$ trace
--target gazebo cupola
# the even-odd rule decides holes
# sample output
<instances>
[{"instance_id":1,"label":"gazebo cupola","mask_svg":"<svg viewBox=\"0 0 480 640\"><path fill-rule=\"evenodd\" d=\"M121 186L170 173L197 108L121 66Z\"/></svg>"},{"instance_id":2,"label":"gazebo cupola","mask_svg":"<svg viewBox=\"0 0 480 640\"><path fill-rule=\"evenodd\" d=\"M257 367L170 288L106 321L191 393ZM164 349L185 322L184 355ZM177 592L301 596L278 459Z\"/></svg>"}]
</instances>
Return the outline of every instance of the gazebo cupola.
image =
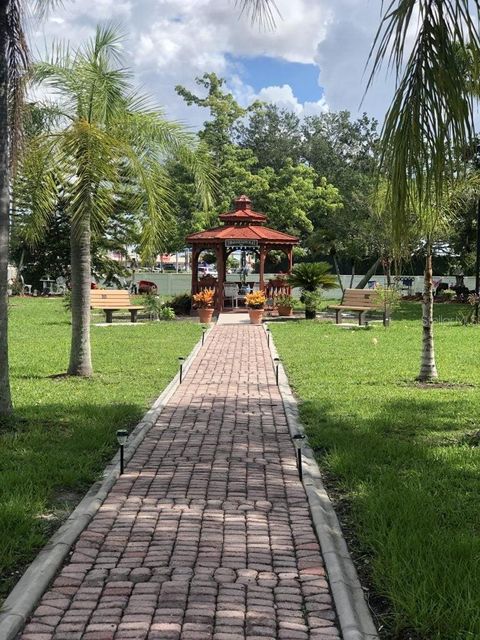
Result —
<instances>
[{"instance_id":1,"label":"gazebo cupola","mask_svg":"<svg viewBox=\"0 0 480 640\"><path fill-rule=\"evenodd\" d=\"M265 214L254 211L251 207L251 200L244 194L235 199L235 209L218 216L223 226L191 234L185 239L192 248L192 294L198 292L204 284L198 279L198 260L201 253L206 250L212 250L216 253L217 262L218 280L212 284L216 289L216 310L223 310L223 293L226 276L226 263L230 254L237 250L247 250L257 254L259 261L259 285L261 290L265 289L264 273L265 261L268 252L275 249L287 254L290 272L293 262L293 247L300 241L294 236L266 227L267 218Z\"/></svg>"}]
</instances>

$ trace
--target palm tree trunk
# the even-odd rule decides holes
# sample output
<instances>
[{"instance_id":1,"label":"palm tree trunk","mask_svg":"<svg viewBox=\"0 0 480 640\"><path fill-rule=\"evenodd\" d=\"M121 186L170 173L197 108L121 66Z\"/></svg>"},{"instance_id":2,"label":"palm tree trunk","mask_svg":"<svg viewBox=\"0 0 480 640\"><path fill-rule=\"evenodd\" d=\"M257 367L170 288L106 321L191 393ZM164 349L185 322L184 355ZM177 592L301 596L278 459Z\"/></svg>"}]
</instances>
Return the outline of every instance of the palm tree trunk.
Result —
<instances>
[{"instance_id":1,"label":"palm tree trunk","mask_svg":"<svg viewBox=\"0 0 480 640\"><path fill-rule=\"evenodd\" d=\"M438 378L435 360L433 329L433 282L431 245L427 242L427 251L424 278L423 311L423 328L421 364L419 376L416 380L427 382Z\"/></svg>"},{"instance_id":2,"label":"palm tree trunk","mask_svg":"<svg viewBox=\"0 0 480 640\"><path fill-rule=\"evenodd\" d=\"M8 115L7 36L6 13L8 3L4 0L0 1L0 418L9 416L12 412L12 405L9 378L8 351L8 256L9 222L9 121Z\"/></svg>"},{"instance_id":3,"label":"palm tree trunk","mask_svg":"<svg viewBox=\"0 0 480 640\"><path fill-rule=\"evenodd\" d=\"M72 314L72 331L70 361L68 375L91 376L93 372L91 358L90 333L90 300L91 278L91 240L90 217L86 214L80 223L72 228L70 236L71 250Z\"/></svg>"},{"instance_id":4,"label":"palm tree trunk","mask_svg":"<svg viewBox=\"0 0 480 640\"><path fill-rule=\"evenodd\" d=\"M333 247L330 251L330 254L333 260L335 270L336 274L342 294L342 296L344 292L344 288L340 272L336 251Z\"/></svg>"}]
</instances>

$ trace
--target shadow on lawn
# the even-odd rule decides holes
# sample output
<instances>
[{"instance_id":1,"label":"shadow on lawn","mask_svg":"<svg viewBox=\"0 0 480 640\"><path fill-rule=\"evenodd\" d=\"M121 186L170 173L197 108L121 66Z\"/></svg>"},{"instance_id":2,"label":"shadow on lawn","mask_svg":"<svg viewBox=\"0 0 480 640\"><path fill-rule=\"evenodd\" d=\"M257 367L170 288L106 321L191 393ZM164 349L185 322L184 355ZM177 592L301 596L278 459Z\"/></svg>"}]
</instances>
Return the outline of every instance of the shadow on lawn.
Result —
<instances>
[{"instance_id":1,"label":"shadow on lawn","mask_svg":"<svg viewBox=\"0 0 480 640\"><path fill-rule=\"evenodd\" d=\"M478 447L461 446L461 438L467 430L461 422L465 406L457 391L443 392L441 398L435 390L431 398L379 401L365 417L354 406L348 416L341 416L334 402L309 401L302 404L301 411L313 447L327 476L327 483L339 507L340 516L361 574L368 584L372 584L376 595L372 600L387 639L421 638L427 640L473 640L480 637L480 614L474 600L480 589L480 572L475 568L480 552L477 497L480 491L480 453ZM454 442L440 441L438 434L460 434ZM385 609L382 597L387 596L389 606Z\"/></svg>"}]
</instances>

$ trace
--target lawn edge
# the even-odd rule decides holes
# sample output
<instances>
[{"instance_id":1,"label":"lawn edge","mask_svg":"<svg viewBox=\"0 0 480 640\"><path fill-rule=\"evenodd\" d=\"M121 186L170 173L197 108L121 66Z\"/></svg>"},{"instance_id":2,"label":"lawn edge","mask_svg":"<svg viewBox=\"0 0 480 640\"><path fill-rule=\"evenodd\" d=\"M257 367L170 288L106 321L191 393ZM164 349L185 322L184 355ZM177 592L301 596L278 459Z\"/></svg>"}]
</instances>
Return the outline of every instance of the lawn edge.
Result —
<instances>
[{"instance_id":1,"label":"lawn edge","mask_svg":"<svg viewBox=\"0 0 480 640\"><path fill-rule=\"evenodd\" d=\"M0 609L0 640L14 640L25 625L31 614L52 580L56 576L72 546L97 512L119 475L119 455L118 451L104 469L101 480L94 483L63 525L58 529L30 564L8 596ZM131 432L124 452L126 465L148 432L154 425L165 405L180 385L179 373L177 373L144 415ZM194 346L183 365L184 374L188 371L194 359L202 347L202 337ZM205 335L205 342L213 326L211 324Z\"/></svg>"},{"instance_id":2,"label":"lawn edge","mask_svg":"<svg viewBox=\"0 0 480 640\"><path fill-rule=\"evenodd\" d=\"M307 445L302 448L303 470L303 484L305 489L313 523L320 545L325 565L343 640L378 640L379 638L370 610L365 599L361 584L332 503L326 491L321 478L321 473L311 448ZM291 437L299 433L304 434L305 430L300 420L297 401L292 391L284 368L280 360L278 364L278 385ZM269 345L272 358L280 358L271 335Z\"/></svg>"}]
</instances>

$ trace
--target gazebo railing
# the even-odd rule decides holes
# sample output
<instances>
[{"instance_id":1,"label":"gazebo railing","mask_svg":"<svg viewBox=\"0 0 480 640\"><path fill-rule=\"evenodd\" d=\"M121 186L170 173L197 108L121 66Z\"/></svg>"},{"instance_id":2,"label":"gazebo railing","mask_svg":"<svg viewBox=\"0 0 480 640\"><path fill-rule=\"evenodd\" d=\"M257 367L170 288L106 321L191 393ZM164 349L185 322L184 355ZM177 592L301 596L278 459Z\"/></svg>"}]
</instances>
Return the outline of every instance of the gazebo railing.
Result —
<instances>
[{"instance_id":1,"label":"gazebo railing","mask_svg":"<svg viewBox=\"0 0 480 640\"><path fill-rule=\"evenodd\" d=\"M265 286L265 294L267 298L267 305L272 309L276 307L275 299L280 295L291 295L292 288L291 287L284 278L277 278L268 281Z\"/></svg>"}]
</instances>

